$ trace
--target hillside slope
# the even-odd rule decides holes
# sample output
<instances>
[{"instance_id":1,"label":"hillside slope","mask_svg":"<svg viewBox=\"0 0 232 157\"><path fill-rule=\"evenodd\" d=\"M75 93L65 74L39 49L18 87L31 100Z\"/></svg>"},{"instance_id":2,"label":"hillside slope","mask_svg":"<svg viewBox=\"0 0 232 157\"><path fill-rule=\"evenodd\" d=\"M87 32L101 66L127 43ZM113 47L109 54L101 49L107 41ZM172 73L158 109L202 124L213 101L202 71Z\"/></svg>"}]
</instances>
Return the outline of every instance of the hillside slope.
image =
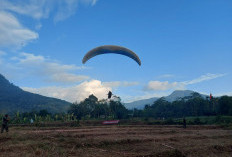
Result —
<instances>
[{"instance_id":1,"label":"hillside slope","mask_svg":"<svg viewBox=\"0 0 232 157\"><path fill-rule=\"evenodd\" d=\"M127 109L131 109L135 108L139 109L143 109L146 104L150 105L151 104L153 103L158 99L160 98L154 97L153 98L145 99L140 100L129 103L126 103L124 104Z\"/></svg>"},{"instance_id":2,"label":"hillside slope","mask_svg":"<svg viewBox=\"0 0 232 157\"><path fill-rule=\"evenodd\" d=\"M22 112L36 111L44 109L48 110L50 112L54 113L61 112L65 112L71 104L72 103L70 103L66 101L54 98L47 97L36 94L31 93L25 91L9 82L4 76L0 74L0 113L12 113L17 111Z\"/></svg>"}]
</instances>

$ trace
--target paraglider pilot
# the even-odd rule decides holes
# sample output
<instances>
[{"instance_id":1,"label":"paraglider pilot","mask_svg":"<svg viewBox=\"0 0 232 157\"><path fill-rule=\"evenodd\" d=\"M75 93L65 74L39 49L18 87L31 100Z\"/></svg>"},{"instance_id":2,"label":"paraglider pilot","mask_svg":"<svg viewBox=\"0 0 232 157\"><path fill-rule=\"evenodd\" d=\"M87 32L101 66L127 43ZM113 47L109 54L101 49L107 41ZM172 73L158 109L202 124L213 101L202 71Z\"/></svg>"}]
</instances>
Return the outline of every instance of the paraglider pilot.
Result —
<instances>
[{"instance_id":1,"label":"paraglider pilot","mask_svg":"<svg viewBox=\"0 0 232 157\"><path fill-rule=\"evenodd\" d=\"M183 121L183 128L186 128L186 120L184 116Z\"/></svg>"},{"instance_id":2,"label":"paraglider pilot","mask_svg":"<svg viewBox=\"0 0 232 157\"><path fill-rule=\"evenodd\" d=\"M5 128L6 132L8 132L8 120L9 122L8 114L7 114L3 117L2 121L2 125L1 132L2 134Z\"/></svg>"},{"instance_id":3,"label":"paraglider pilot","mask_svg":"<svg viewBox=\"0 0 232 157\"><path fill-rule=\"evenodd\" d=\"M112 92L110 90L108 93L108 98L109 100L112 96Z\"/></svg>"}]
</instances>

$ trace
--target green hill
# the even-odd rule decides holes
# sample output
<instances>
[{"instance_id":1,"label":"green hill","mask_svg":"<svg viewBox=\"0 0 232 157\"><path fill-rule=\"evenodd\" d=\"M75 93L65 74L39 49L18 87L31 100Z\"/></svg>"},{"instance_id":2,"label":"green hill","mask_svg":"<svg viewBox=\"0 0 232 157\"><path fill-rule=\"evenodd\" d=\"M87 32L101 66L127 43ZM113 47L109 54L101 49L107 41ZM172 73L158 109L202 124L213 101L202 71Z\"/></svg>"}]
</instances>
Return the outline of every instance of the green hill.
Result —
<instances>
[{"instance_id":1,"label":"green hill","mask_svg":"<svg viewBox=\"0 0 232 157\"><path fill-rule=\"evenodd\" d=\"M55 113L62 112L66 112L71 103L70 103L66 101L54 98L42 96L37 94L30 93L25 91L9 82L4 76L0 74L0 113L11 113L19 111L19 112L38 111L44 109L48 110L50 112Z\"/></svg>"}]
</instances>

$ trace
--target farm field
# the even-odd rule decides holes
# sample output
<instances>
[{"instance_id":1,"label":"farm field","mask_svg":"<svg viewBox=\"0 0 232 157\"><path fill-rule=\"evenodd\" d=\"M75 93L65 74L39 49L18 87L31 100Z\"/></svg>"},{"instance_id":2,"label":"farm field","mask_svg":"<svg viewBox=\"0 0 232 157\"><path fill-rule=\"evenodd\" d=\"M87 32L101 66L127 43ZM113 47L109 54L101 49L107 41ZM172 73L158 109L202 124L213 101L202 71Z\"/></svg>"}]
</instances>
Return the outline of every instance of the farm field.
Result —
<instances>
[{"instance_id":1,"label":"farm field","mask_svg":"<svg viewBox=\"0 0 232 157\"><path fill-rule=\"evenodd\" d=\"M152 156L156 157L169 156L190 156L192 157L207 156L215 157L213 156L231 156L232 152L232 130L224 129L218 126L188 126L186 130L180 126L148 125L122 125L120 126L114 125L108 126L92 126L70 127L43 127L39 128L35 127L10 127L10 132L8 133L0 134L0 156L24 156L22 157L31 156L58 156L63 157L67 156L90 157L109 157L121 157L125 156L130 157L143 156L148 157Z\"/></svg>"}]
</instances>

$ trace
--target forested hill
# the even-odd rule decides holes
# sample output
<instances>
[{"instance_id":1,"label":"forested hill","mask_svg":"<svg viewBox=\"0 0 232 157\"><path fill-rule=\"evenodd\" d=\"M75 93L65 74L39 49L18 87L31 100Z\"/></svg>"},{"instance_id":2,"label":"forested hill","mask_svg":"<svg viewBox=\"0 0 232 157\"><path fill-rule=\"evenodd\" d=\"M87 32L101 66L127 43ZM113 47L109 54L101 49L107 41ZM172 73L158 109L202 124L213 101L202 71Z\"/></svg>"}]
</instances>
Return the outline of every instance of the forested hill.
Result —
<instances>
[{"instance_id":1,"label":"forested hill","mask_svg":"<svg viewBox=\"0 0 232 157\"><path fill-rule=\"evenodd\" d=\"M38 111L39 110L45 109L53 113L59 112L63 112L67 111L67 110L71 104L69 102L54 98L47 97L36 94L31 93L25 91L9 82L4 76L0 74L0 113L11 113L19 111L20 112Z\"/></svg>"}]
</instances>

